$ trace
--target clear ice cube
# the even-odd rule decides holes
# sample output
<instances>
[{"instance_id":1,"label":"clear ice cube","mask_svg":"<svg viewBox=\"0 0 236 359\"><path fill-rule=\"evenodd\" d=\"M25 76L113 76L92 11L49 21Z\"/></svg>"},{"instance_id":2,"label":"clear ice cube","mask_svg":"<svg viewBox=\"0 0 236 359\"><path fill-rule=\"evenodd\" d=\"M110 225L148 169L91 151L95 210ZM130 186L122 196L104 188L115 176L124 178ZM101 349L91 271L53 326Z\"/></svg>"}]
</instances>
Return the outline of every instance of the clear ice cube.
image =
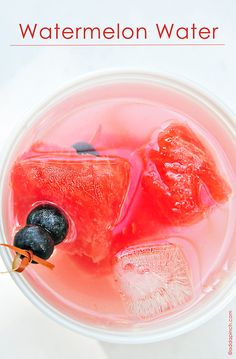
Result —
<instances>
[{"instance_id":1,"label":"clear ice cube","mask_svg":"<svg viewBox=\"0 0 236 359\"><path fill-rule=\"evenodd\" d=\"M162 244L164 245L141 246L131 247L117 254L114 266L114 272L115 278L119 285L120 292L124 301L125 306L128 312L131 316L145 320L152 320L169 311L172 311L190 301L193 296L193 292L191 276L191 272L188 264L180 247L173 244Z\"/></svg>"}]
</instances>

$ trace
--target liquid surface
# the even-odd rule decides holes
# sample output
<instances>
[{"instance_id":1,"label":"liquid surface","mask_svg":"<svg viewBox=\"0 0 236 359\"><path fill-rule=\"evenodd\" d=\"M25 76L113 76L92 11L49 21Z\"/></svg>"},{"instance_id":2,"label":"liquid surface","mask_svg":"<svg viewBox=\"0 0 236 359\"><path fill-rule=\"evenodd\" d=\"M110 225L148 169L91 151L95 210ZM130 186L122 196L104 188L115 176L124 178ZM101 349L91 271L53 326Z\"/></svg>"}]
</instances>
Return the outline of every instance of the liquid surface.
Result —
<instances>
[{"instance_id":1,"label":"liquid surface","mask_svg":"<svg viewBox=\"0 0 236 359\"><path fill-rule=\"evenodd\" d=\"M161 321L194 305L221 279L235 230L232 219L236 209L234 171L236 163L229 161L233 146L233 140L211 112L187 96L167 88L144 85L120 85L103 86L98 90L89 90L64 100L43 114L36 124L30 128L18 145L17 157L13 163L10 182L11 200L8 204L5 225L10 243L16 230L23 226L28 212L39 202L52 202L67 211L70 222L69 234L64 242L56 247L50 260L56 267L51 272L41 266L32 266L23 274L37 292L52 305L67 315L83 322L101 326L118 328L142 325L150 321ZM196 161L193 176L185 176L186 170L176 170L176 159L166 154L158 139L168 127L172 128L175 123L190 131L198 139L185 142L185 158L193 164L193 153L197 162L201 151L206 157L203 179ZM87 155L79 158L72 146L79 141L91 143L98 153L98 157ZM175 197L160 197L160 179L152 175L154 169L166 179L161 185L166 186ZM196 200L190 205L189 199L201 184L202 198L201 206ZM182 207L177 215L172 208L176 198L186 201L186 210ZM41 176L34 180L32 172L40 168ZM174 138L173 143L183 152L184 146ZM29 181L28 188L25 192L22 186L26 176ZM73 173L83 173L83 178L73 179ZM54 177L44 170L45 166L54 172ZM62 199L60 192L64 187L67 193ZM167 161L172 167L167 172ZM73 194L73 184L77 190ZM55 183L61 184L57 189ZM219 176L214 179L215 172ZM88 193L92 188L93 194ZM216 183L220 184L216 190Z\"/></svg>"}]
</instances>

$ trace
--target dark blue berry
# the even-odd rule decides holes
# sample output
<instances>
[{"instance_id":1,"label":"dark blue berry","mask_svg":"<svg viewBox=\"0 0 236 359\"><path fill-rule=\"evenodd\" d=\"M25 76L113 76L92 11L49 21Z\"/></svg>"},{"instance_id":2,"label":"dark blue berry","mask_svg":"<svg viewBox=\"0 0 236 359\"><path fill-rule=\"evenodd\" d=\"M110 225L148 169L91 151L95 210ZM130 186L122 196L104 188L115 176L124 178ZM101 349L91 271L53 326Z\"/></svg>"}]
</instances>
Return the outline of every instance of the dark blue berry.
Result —
<instances>
[{"instance_id":1,"label":"dark blue berry","mask_svg":"<svg viewBox=\"0 0 236 359\"><path fill-rule=\"evenodd\" d=\"M65 238L67 234L68 230L68 222L65 216L60 209L53 205L49 204L43 204L45 205L40 205L33 209L29 214L27 218L27 225L37 225L41 227L49 232L53 240L55 245L61 243Z\"/></svg>"},{"instance_id":2,"label":"dark blue berry","mask_svg":"<svg viewBox=\"0 0 236 359\"><path fill-rule=\"evenodd\" d=\"M77 154L81 155L86 154L90 155L99 156L98 152L95 149L92 145L86 142L81 142L74 143L72 147L76 150Z\"/></svg>"},{"instance_id":3,"label":"dark blue berry","mask_svg":"<svg viewBox=\"0 0 236 359\"><path fill-rule=\"evenodd\" d=\"M26 226L21 229L15 234L14 241L14 246L26 250L30 250L37 256L45 260L49 258L53 252L54 248L54 242L49 232L38 226Z\"/></svg>"}]
</instances>

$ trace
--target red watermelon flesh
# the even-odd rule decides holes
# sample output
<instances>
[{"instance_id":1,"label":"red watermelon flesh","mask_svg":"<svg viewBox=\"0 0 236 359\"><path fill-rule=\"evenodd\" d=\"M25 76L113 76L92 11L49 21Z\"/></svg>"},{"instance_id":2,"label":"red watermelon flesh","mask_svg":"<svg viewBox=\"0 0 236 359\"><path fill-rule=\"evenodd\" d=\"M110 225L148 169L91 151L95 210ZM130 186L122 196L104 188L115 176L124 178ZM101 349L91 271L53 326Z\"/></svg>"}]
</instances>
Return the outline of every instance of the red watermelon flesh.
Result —
<instances>
[{"instance_id":1,"label":"red watermelon flesh","mask_svg":"<svg viewBox=\"0 0 236 359\"><path fill-rule=\"evenodd\" d=\"M130 182L130 165L127 160L117 157L98 157L87 155L79 156L72 150L67 151L41 144L38 146L34 146L15 163L12 169L11 179L14 214L19 224L23 226L27 216L34 205L39 202L51 202L63 210L68 215L71 226L70 234L73 238L66 239L62 246L73 253L85 255L91 258L93 262L98 262L106 257L109 251L111 240L111 233L113 228L119 220Z\"/></svg>"},{"instance_id":2,"label":"red watermelon flesh","mask_svg":"<svg viewBox=\"0 0 236 359\"><path fill-rule=\"evenodd\" d=\"M226 202L232 190L220 174L212 155L209 151L188 126L175 122L159 133L155 143L149 147L147 158L147 168L144 174L143 185L153 200L156 212L165 220L175 225L187 225L195 222L201 219L205 214L207 209L218 203L222 203Z\"/></svg>"}]
</instances>

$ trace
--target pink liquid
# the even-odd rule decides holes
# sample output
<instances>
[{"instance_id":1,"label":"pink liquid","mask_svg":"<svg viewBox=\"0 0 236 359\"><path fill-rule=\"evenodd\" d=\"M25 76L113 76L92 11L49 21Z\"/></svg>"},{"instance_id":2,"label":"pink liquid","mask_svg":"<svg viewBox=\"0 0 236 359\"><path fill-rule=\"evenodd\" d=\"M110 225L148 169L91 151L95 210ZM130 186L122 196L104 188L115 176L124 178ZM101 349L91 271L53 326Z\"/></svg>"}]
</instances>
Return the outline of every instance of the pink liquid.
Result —
<instances>
[{"instance_id":1,"label":"pink liquid","mask_svg":"<svg viewBox=\"0 0 236 359\"><path fill-rule=\"evenodd\" d=\"M132 185L137 186L142 165L136 153L137 149L149 143L154 132L163 128L169 123L179 121L190 126L211 152L223 177L231 187L232 193L228 202L213 208L205 218L194 224L187 226L163 226L157 223L153 214L148 212L148 203L144 202L140 205L139 198L140 194L139 189L135 194L137 199L132 206L126 209L123 220L113 231L112 255L127 247L139 244L152 245L152 243L163 239L180 246L191 269L194 295L192 301L174 311L168 312L155 320L159 321L169 316L185 310L203 298L218 282L223 280L226 272L232 264L229 258L229 253L235 233L235 222L234 217L236 209L235 182L236 159L232 157L235 145L231 136L212 112L182 93L167 88L141 84L119 84L106 86L85 91L67 98L42 114L35 125L31 126L18 145L17 152L18 158L30 148L31 144L38 141L62 147L70 147L74 143L80 141L92 142L96 149L103 155L118 155L134 162L135 179ZM143 322L128 315L111 266L96 265L72 252L68 252L64 244L56 247L50 261L56 265L52 272L41 266L31 266L23 274L37 292L53 306L68 316L86 323L115 328L142 325ZM5 224L9 241L12 242L13 222L16 226L24 224L17 223L13 215L11 202L7 201ZM68 243L74 238L67 238Z\"/></svg>"}]
</instances>

